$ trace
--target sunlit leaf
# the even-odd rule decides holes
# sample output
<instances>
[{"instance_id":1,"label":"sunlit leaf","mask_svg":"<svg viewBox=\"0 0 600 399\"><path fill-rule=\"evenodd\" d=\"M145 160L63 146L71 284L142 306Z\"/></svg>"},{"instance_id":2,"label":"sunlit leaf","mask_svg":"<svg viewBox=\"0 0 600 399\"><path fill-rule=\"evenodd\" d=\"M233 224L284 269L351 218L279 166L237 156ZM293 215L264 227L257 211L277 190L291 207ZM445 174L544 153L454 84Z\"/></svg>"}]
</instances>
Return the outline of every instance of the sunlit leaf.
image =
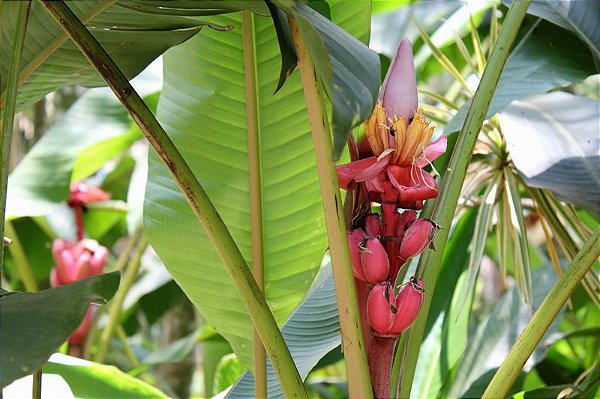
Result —
<instances>
[{"instance_id":1,"label":"sunlit leaf","mask_svg":"<svg viewBox=\"0 0 600 399\"><path fill-rule=\"evenodd\" d=\"M55 374L61 376L68 384L75 397L84 399L107 398L137 399L146 398L166 398L165 394L151 385L133 377L123 372L114 366L106 365L59 354L54 354L43 368L43 374Z\"/></svg>"}]
</instances>

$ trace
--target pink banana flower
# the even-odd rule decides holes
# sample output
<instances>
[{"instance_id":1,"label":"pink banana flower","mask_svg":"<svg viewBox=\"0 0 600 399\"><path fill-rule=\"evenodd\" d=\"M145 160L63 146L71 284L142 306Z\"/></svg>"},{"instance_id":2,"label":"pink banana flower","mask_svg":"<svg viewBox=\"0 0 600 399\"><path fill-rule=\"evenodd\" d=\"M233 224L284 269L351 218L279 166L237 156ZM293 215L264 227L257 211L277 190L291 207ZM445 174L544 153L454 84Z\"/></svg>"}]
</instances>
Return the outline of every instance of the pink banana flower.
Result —
<instances>
[{"instance_id":1,"label":"pink banana flower","mask_svg":"<svg viewBox=\"0 0 600 399\"><path fill-rule=\"evenodd\" d=\"M437 186L432 176L422 169L446 151L447 141L445 136L441 136L430 144L435 127L423 118L423 109L417 106L416 77L410 40L405 38L401 42L397 53L387 74L380 92L379 100L371 117L365 124L365 136L371 149L373 156L338 166L337 170L340 186L347 190L353 189L357 183L365 183L369 192L382 193L386 191L385 182L390 182L394 189L398 191L400 204L415 209L422 207L421 201L437 197Z\"/></svg>"},{"instance_id":2,"label":"pink banana flower","mask_svg":"<svg viewBox=\"0 0 600 399\"><path fill-rule=\"evenodd\" d=\"M70 184L70 196L68 202L68 206L81 206L86 204L90 202L95 202L108 200L112 196L99 188L85 183L81 181L78 181Z\"/></svg>"}]
</instances>

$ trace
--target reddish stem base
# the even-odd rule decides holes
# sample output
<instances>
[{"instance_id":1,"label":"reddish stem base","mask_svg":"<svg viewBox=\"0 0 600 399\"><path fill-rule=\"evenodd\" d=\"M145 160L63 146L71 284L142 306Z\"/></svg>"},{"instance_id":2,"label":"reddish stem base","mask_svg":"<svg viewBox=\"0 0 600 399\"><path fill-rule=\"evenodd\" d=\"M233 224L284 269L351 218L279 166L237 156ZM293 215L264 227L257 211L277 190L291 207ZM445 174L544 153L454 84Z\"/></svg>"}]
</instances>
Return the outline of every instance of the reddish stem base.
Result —
<instances>
[{"instance_id":1,"label":"reddish stem base","mask_svg":"<svg viewBox=\"0 0 600 399\"><path fill-rule=\"evenodd\" d=\"M381 399L384 398L389 398L390 388L390 377L394 356L394 348L399 337L382 337L371 334L370 344L368 348L368 360L372 384L375 398Z\"/></svg>"}]
</instances>

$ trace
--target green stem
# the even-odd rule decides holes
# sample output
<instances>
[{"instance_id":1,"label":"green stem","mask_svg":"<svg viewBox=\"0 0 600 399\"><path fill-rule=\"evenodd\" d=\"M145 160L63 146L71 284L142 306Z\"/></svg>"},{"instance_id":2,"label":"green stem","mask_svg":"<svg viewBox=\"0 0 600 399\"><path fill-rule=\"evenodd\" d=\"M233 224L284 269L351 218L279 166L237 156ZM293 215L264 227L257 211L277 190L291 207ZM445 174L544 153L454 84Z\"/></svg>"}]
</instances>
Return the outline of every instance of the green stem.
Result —
<instances>
[{"instance_id":1,"label":"green stem","mask_svg":"<svg viewBox=\"0 0 600 399\"><path fill-rule=\"evenodd\" d=\"M21 1L19 6L10 61L7 74L6 101L3 107L0 105L0 202L0 236L4 238L4 234L6 214L6 200L12 135L18 86L18 78L23 47L25 39L30 7L30 1ZM4 248L5 244L3 239L0 243L0 281L2 277L4 261Z\"/></svg>"},{"instance_id":2,"label":"green stem","mask_svg":"<svg viewBox=\"0 0 600 399\"><path fill-rule=\"evenodd\" d=\"M128 241L125 247L120 254L114 266L115 270L123 271L134 250L136 245L142 236L142 227L140 226L135 231ZM88 333L84 344L83 357L85 359L90 359L90 350L93 344L98 338L99 333L98 322L105 311L108 307L100 307L95 313L91 322L91 327Z\"/></svg>"},{"instance_id":3,"label":"green stem","mask_svg":"<svg viewBox=\"0 0 600 399\"><path fill-rule=\"evenodd\" d=\"M19 238L13 226L11 221L5 221L5 230L7 235L11 237L12 241L11 245L8 247L19 275L26 291L37 292L39 288L32 269Z\"/></svg>"},{"instance_id":4,"label":"green stem","mask_svg":"<svg viewBox=\"0 0 600 399\"><path fill-rule=\"evenodd\" d=\"M100 336L97 352L95 356L95 361L102 363L104 360L111 340L115 332L126 296L132 286L137 278L142 256L148 245L144 236L139 241L136 252L126 268L118 290L111 302L107 323Z\"/></svg>"},{"instance_id":5,"label":"green stem","mask_svg":"<svg viewBox=\"0 0 600 399\"><path fill-rule=\"evenodd\" d=\"M134 351L129 343L128 338L124 329L119 323L115 329L115 333L121 342L123 346L123 350L126 356L130 362L132 368L137 368L140 364L140 362Z\"/></svg>"},{"instance_id":6,"label":"green stem","mask_svg":"<svg viewBox=\"0 0 600 399\"><path fill-rule=\"evenodd\" d=\"M421 312L415 323L411 328L411 333L406 343L407 348L404 369L400 384L400 397L409 397L415 372L420 347L424 337L427 318L435 288L443 252L466 173L476 141L505 63L531 0L520 0L512 3L493 49L479 85L470 106L463 126L461 130L448 167L439 191L440 195L435 205L432 219L445 228L438 231L434 240L436 251L429 250L422 254L418 264L427 266L424 275L424 279L427 291Z\"/></svg>"},{"instance_id":7,"label":"green stem","mask_svg":"<svg viewBox=\"0 0 600 399\"><path fill-rule=\"evenodd\" d=\"M600 255L600 228L598 228L579 252L569 267L546 296L544 300L530 321L513 346L500 367L495 374L483 395L483 398L493 398L506 397L512 387L525 363L533 352L567 300L585 275Z\"/></svg>"},{"instance_id":8,"label":"green stem","mask_svg":"<svg viewBox=\"0 0 600 399\"><path fill-rule=\"evenodd\" d=\"M240 296L269 355L274 369L279 378L285 397L307 397L307 393L287 346L264 296L253 277L240 251L223 221L211 201L180 153L162 127L108 54L66 5L63 1L42 1L43 5L68 34L78 47L104 79L136 122L173 177L207 234L237 289Z\"/></svg>"},{"instance_id":9,"label":"green stem","mask_svg":"<svg viewBox=\"0 0 600 399\"><path fill-rule=\"evenodd\" d=\"M251 11L243 10L242 16L243 50L245 87L248 149L250 200L251 241L252 245L252 267L253 275L259 288L264 292L264 265L262 212L261 171L259 127L259 109L257 89L256 54L254 19ZM255 397L267 397L267 386L266 353L259 335L255 328L254 339L254 363Z\"/></svg>"},{"instance_id":10,"label":"green stem","mask_svg":"<svg viewBox=\"0 0 600 399\"><path fill-rule=\"evenodd\" d=\"M40 368L33 373L32 378L32 399L41 399L42 395L42 369Z\"/></svg>"},{"instance_id":11,"label":"green stem","mask_svg":"<svg viewBox=\"0 0 600 399\"><path fill-rule=\"evenodd\" d=\"M342 349L346 362L349 391L351 397L370 399L373 395L369 374L357 298L348 245L345 219L339 189L338 178L332 156L332 146L330 129L321 90L317 81L314 65L309 55L303 38L294 19L290 17L289 22L296 49L298 64L303 84L315 151L330 251L339 312L339 317L342 341Z\"/></svg>"}]
</instances>

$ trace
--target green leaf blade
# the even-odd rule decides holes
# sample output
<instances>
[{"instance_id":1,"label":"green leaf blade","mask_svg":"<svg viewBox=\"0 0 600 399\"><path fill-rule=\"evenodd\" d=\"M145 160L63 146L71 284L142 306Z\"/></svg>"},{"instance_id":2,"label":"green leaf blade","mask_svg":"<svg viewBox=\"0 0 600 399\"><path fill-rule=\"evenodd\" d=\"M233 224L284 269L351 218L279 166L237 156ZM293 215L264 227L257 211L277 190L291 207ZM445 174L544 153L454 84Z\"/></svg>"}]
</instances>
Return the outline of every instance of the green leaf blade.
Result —
<instances>
[{"instance_id":1,"label":"green leaf blade","mask_svg":"<svg viewBox=\"0 0 600 399\"><path fill-rule=\"evenodd\" d=\"M266 298L278 322L283 322L305 295L319 265L326 243L323 216L309 125L299 76L292 74L281 90L273 95L279 76L279 51L274 29L269 19L256 18L257 69L261 163L265 280ZM210 21L235 26L231 32L208 31L169 53L165 58L165 83L158 109L158 117L204 187L249 265L251 257L248 168L242 42L239 14L215 17ZM253 329L251 321L227 273L185 200L156 156L151 154L149 164L149 179L146 192L145 221L149 239L178 283L201 311L211 325L231 343L242 363L251 370L252 366Z\"/></svg>"},{"instance_id":2,"label":"green leaf blade","mask_svg":"<svg viewBox=\"0 0 600 399\"><path fill-rule=\"evenodd\" d=\"M45 362L78 326L86 313L90 302L105 303L113 296L119 285L120 272L112 272L36 293L17 293L0 297L0 316L3 326L0 330L0 343L2 347L0 353L0 386L4 386L18 378L31 373Z\"/></svg>"}]
</instances>

